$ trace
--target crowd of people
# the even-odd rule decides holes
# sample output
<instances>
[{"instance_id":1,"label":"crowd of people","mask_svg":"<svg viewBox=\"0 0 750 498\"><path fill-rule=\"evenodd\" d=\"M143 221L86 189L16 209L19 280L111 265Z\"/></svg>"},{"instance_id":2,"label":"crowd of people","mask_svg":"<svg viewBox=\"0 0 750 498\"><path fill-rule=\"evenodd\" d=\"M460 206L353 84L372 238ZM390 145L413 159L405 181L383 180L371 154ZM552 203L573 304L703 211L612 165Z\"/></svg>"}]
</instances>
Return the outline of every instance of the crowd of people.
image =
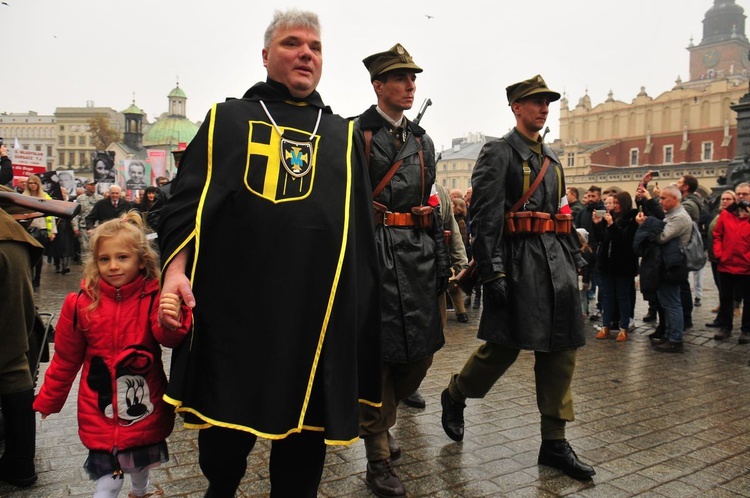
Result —
<instances>
[{"instance_id":1,"label":"crowd of people","mask_svg":"<svg viewBox=\"0 0 750 498\"><path fill-rule=\"evenodd\" d=\"M435 185L437 159L433 142L421 126L403 113L413 107L417 75L424 72L401 43L362 59L376 102L352 121L333 114L316 90L322 73L322 43L318 18L313 12L278 11L265 33L262 57L267 81L255 84L242 98L215 105L181 159L177 176L167 188L160 178L135 204L125 200L121 186L97 194L97 180L85 181L75 199L82 211L72 220L51 217L36 218L16 239L22 243L23 288L38 288L41 259L37 253L44 246L63 276L78 253L85 261L81 291L65 298L56 334L55 351L33 408L44 418L60 411L79 370L78 430L89 453L83 467L95 482L95 497L117 497L126 473L131 477L130 497L148 496L150 469L169 459L166 439L173 427L175 411L189 428L198 429L199 464L208 481L207 497L234 497L258 437L271 440L271 496L317 496L328 445L348 445L362 438L366 450L365 484L379 497L403 497L408 494L392 462L403 455L392 432L401 400L420 404L418 389L445 339L443 333L450 308L458 322L469 323L468 309L481 309L478 336L483 342L441 391L442 429L454 441L463 441L466 403L485 396L525 350L534 351L537 401L540 415L539 462L580 480L590 480L597 472L577 456L566 436L567 423L574 421L572 382L578 349L585 344L584 319L602 320L596 339L626 342L634 321L636 282L659 323L650 338L656 352L681 353L693 306L701 305L701 294L691 295L686 250L702 226L721 300L715 322L717 342L731 338L737 300L746 305L750 293L750 183L723 192L720 212L712 221L704 212L709 210L698 194L698 180L687 174L668 187L649 186L657 172L646 173L635 193L592 186L581 196L577 188L566 188L563 168L555 152L542 139L550 104L562 97L538 75L506 87L506 99L517 125L504 138L484 144L466 192ZM12 369L0 371L0 402L10 407L8 423L19 430L0 460L0 479L20 487L34 484L32 388L17 351L8 356ZM45 198L42 178L24 178L23 194ZM456 278L474 267L478 281L464 296ZM237 266L231 272L242 285L227 287L225 261L263 262ZM160 360L162 346L174 348L169 383ZM131 180L143 188L144 164L134 161L128 165ZM750 312L742 312L740 344L750 343ZM110 176L106 157L95 166L101 182ZM156 228L159 241L157 253L146 234ZM238 320L238 309L254 319ZM699 269L693 286L703 285Z\"/></svg>"}]
</instances>

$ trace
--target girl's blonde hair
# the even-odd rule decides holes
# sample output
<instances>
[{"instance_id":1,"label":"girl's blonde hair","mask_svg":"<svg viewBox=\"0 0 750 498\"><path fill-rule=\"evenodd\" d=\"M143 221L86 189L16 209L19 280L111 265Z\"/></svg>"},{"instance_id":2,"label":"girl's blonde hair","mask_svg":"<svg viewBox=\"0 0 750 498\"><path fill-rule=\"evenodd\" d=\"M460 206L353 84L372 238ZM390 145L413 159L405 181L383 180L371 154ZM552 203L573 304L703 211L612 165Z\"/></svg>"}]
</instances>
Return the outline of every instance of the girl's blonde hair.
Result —
<instances>
[{"instance_id":1,"label":"girl's blonde hair","mask_svg":"<svg viewBox=\"0 0 750 498\"><path fill-rule=\"evenodd\" d=\"M145 264L140 273L147 279L158 279L160 274L159 267L159 257L146 238L142 216L137 210L131 210L123 217L110 220L97 227L90 239L90 249L86 259L83 271L84 291L93 301L86 311L93 311L98 306L101 297L99 287L101 277L97 265L97 254L103 240L109 239L118 236L122 237L139 259L139 263Z\"/></svg>"}]
</instances>

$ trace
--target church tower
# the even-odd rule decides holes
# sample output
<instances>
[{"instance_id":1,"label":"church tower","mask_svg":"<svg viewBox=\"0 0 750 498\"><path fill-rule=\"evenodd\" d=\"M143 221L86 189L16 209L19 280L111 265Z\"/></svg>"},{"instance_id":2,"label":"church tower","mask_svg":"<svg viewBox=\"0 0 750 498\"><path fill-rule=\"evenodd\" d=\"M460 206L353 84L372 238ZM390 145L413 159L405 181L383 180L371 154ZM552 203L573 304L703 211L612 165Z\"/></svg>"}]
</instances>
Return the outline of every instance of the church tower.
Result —
<instances>
[{"instance_id":1,"label":"church tower","mask_svg":"<svg viewBox=\"0 0 750 498\"><path fill-rule=\"evenodd\" d=\"M746 16L742 7L736 4L734 0L714 0L714 5L706 12L703 22L703 37L699 45L693 45L692 40L688 49L690 53L690 81L705 80L730 77L736 75L747 77L750 70L750 62L748 58L750 50L750 44L745 34L745 22Z\"/></svg>"},{"instance_id":2,"label":"church tower","mask_svg":"<svg viewBox=\"0 0 750 498\"><path fill-rule=\"evenodd\" d=\"M142 149L143 132L142 127L142 123L144 115L143 111L135 105L135 100L133 100L132 104L126 109L122 111L125 118L125 128L123 136L123 140L124 144L133 149L138 150Z\"/></svg>"}]
</instances>

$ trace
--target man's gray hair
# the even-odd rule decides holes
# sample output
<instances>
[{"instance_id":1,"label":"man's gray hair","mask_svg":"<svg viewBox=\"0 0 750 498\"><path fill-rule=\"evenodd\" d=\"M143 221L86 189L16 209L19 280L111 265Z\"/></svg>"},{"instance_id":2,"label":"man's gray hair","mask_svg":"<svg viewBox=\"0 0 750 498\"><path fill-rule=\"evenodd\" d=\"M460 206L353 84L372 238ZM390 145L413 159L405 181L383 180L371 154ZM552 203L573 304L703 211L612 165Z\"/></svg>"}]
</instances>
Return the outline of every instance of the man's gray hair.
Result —
<instances>
[{"instance_id":1,"label":"man's gray hair","mask_svg":"<svg viewBox=\"0 0 750 498\"><path fill-rule=\"evenodd\" d=\"M735 186L735 192L740 188L750 188L750 183L746 182L742 182Z\"/></svg>"},{"instance_id":2,"label":"man's gray hair","mask_svg":"<svg viewBox=\"0 0 750 498\"><path fill-rule=\"evenodd\" d=\"M315 31L319 36L321 31L318 16L313 12L291 9L286 11L275 10L273 21L269 25L264 36L264 48L268 49L277 30L281 28L303 27Z\"/></svg>"},{"instance_id":3,"label":"man's gray hair","mask_svg":"<svg viewBox=\"0 0 750 498\"><path fill-rule=\"evenodd\" d=\"M668 186L663 189L662 192L670 195L680 201L682 200L682 196L681 192L678 187L674 186Z\"/></svg>"}]
</instances>

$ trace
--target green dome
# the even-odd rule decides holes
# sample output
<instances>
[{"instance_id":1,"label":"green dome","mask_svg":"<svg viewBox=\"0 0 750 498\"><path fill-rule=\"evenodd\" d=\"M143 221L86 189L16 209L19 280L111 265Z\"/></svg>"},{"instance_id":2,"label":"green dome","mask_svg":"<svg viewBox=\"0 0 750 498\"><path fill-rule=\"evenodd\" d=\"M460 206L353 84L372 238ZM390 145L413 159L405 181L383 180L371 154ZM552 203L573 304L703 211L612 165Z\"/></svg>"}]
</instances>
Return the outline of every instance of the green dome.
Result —
<instances>
[{"instance_id":1,"label":"green dome","mask_svg":"<svg viewBox=\"0 0 750 498\"><path fill-rule=\"evenodd\" d=\"M144 146L166 145L176 145L181 142L189 143L197 133L199 127L184 116L167 116L160 119L152 125L148 133L144 136L143 143Z\"/></svg>"},{"instance_id":2,"label":"green dome","mask_svg":"<svg viewBox=\"0 0 750 498\"><path fill-rule=\"evenodd\" d=\"M187 98L187 97L183 90L177 86L172 90L168 96L170 98Z\"/></svg>"},{"instance_id":3,"label":"green dome","mask_svg":"<svg viewBox=\"0 0 750 498\"><path fill-rule=\"evenodd\" d=\"M133 103L126 109L122 111L122 114L129 114L144 115L146 114Z\"/></svg>"}]
</instances>

